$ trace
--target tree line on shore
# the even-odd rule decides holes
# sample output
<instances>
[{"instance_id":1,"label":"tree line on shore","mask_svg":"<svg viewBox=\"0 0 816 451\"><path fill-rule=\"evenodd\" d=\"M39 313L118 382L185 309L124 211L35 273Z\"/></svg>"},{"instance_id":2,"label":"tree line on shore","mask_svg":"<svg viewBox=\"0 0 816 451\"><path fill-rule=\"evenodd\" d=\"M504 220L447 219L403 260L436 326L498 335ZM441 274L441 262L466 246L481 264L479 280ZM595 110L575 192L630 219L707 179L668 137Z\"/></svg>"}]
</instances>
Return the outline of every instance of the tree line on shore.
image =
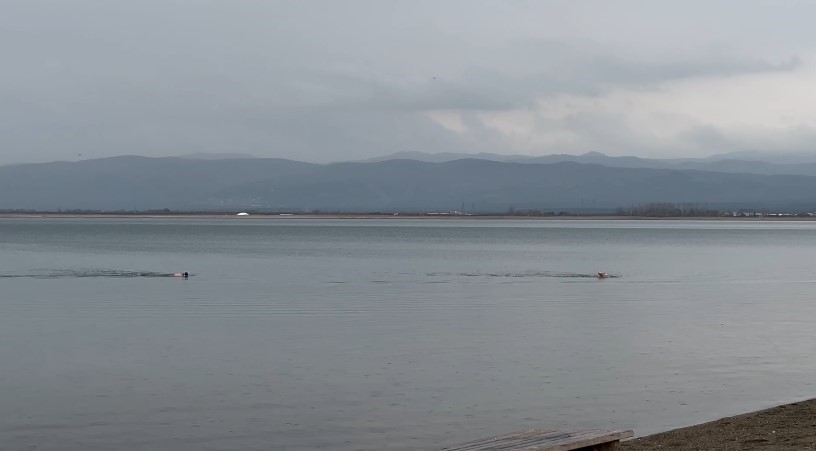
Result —
<instances>
[{"instance_id":1,"label":"tree line on shore","mask_svg":"<svg viewBox=\"0 0 816 451\"><path fill-rule=\"evenodd\" d=\"M312 210L306 211L294 210L278 211L249 209L233 210L179 210L164 208L162 209L132 210L63 209L56 210L22 209L0 209L0 214L99 215L233 215L240 211L256 214L326 215L362 214L375 216L380 215L392 216L396 214L406 216L439 215L465 215L459 211L442 212L438 211L393 212L379 211L346 211ZM719 216L722 212L714 209L700 208L694 204L683 203L679 204L671 203L651 203L610 211L577 209L573 210L567 209L552 211L537 209L522 209L510 208L504 213L472 211L466 214L470 216L508 216L531 217L566 216L631 216L654 217L688 217Z\"/></svg>"},{"instance_id":2,"label":"tree line on shore","mask_svg":"<svg viewBox=\"0 0 816 451\"><path fill-rule=\"evenodd\" d=\"M466 213L458 210L444 211L375 211L315 210L224 209L212 210L185 210L165 208L159 209L135 210L61 209L56 210L22 209L0 209L0 214L43 215L95 215L130 216L149 215L153 216L170 215L234 215L240 212L261 215L298 215L321 216L363 215L370 216L472 216L489 217L512 216L518 217L609 216L640 217L713 217L728 216L732 217L775 216L797 216L804 217L814 216L814 213L805 212L781 214L775 214L753 209L744 209L724 211L695 203L654 202L631 206L614 210L588 209L565 209L553 210L508 208L507 212L486 212L472 211Z\"/></svg>"},{"instance_id":3,"label":"tree line on shore","mask_svg":"<svg viewBox=\"0 0 816 451\"><path fill-rule=\"evenodd\" d=\"M635 205L628 208L620 208L615 212L620 216L664 217L715 217L723 214L720 210L710 208L693 203L654 202L656 203L647 203L640 205Z\"/></svg>"}]
</instances>

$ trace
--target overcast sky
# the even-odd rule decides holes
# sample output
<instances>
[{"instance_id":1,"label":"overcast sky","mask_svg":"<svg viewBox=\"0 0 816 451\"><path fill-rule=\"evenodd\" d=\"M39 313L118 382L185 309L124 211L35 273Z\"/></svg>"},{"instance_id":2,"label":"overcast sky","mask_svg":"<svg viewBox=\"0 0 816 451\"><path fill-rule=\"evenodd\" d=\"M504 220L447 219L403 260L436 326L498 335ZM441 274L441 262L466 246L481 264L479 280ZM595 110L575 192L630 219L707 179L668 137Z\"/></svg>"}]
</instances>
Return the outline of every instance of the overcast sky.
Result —
<instances>
[{"instance_id":1,"label":"overcast sky","mask_svg":"<svg viewBox=\"0 0 816 451\"><path fill-rule=\"evenodd\" d=\"M739 150L813 151L816 140L816 1L736 0L731 1L359 0L0 0L0 163L65 160L129 154L156 156L209 152L230 152L322 162L365 158L400 151L492 153L536 155L598 151L613 155L702 156Z\"/></svg>"}]
</instances>

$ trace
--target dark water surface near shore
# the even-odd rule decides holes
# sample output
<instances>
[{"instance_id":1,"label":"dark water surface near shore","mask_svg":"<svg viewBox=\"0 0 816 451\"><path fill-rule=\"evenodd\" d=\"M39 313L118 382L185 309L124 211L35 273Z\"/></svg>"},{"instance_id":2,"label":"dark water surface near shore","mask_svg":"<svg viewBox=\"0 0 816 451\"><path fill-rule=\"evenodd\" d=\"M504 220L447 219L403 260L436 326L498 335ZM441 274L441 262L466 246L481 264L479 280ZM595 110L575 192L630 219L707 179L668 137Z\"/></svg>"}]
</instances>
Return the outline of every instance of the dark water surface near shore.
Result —
<instances>
[{"instance_id":1,"label":"dark water surface near shore","mask_svg":"<svg viewBox=\"0 0 816 451\"><path fill-rule=\"evenodd\" d=\"M816 395L814 350L816 222L651 221L533 221L77 219L0 219L0 449L95 450L204 450L421 449L529 427L555 428L630 427L641 435ZM602 280L592 277L600 270L617 277ZM190 280L169 276L189 270Z\"/></svg>"}]
</instances>

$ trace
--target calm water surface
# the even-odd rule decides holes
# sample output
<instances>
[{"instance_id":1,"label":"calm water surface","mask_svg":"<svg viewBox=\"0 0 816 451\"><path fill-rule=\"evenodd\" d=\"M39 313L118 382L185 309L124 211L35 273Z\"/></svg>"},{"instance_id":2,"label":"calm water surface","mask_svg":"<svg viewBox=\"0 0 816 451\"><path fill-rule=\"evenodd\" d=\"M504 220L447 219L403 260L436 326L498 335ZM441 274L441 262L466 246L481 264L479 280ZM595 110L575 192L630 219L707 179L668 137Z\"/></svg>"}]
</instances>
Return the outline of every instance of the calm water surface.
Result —
<instances>
[{"instance_id":1,"label":"calm water surface","mask_svg":"<svg viewBox=\"0 0 816 451\"><path fill-rule=\"evenodd\" d=\"M523 428L631 427L641 435L816 395L814 350L816 222L624 221L220 220L2 219L0 231L0 448L63 450L203 450L424 449ZM603 280L587 277L599 270L621 277ZM190 280L164 276L186 270Z\"/></svg>"}]
</instances>

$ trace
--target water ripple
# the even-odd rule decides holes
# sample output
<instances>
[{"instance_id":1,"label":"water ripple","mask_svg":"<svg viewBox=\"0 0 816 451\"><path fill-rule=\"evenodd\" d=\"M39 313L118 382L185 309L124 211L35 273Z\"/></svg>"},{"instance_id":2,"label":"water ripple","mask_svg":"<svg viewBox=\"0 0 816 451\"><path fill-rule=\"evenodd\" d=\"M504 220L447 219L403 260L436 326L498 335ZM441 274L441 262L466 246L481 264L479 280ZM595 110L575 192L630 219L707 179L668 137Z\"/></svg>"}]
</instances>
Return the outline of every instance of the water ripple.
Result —
<instances>
[{"instance_id":1,"label":"water ripple","mask_svg":"<svg viewBox=\"0 0 816 451\"><path fill-rule=\"evenodd\" d=\"M146 271L132 271L120 270L98 269L80 269L78 270L53 270L35 271L23 274L0 274L0 278L23 278L46 279L79 278L142 278L179 277L181 273L170 273ZM193 277L193 274L188 275Z\"/></svg>"},{"instance_id":2,"label":"water ripple","mask_svg":"<svg viewBox=\"0 0 816 451\"><path fill-rule=\"evenodd\" d=\"M578 273L562 272L541 271L537 272L515 272L493 273L469 272L454 273L444 272L436 272L426 273L430 277L450 276L465 277L491 277L514 278L533 278L537 277L560 278L599 278L598 273ZM618 278L623 277L619 274L606 273L605 278Z\"/></svg>"}]
</instances>

